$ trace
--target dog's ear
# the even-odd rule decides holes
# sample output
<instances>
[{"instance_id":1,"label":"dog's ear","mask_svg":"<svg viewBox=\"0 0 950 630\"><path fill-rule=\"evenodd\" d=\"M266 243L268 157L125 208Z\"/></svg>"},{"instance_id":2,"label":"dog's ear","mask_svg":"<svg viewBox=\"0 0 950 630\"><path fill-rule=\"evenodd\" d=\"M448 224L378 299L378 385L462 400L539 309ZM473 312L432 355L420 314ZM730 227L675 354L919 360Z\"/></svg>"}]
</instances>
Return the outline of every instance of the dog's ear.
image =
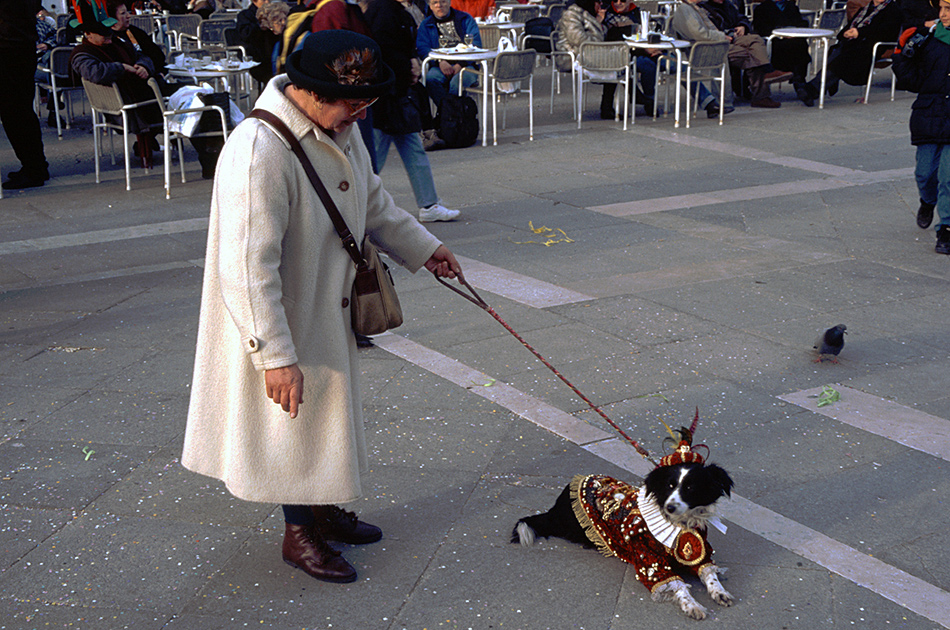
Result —
<instances>
[{"instance_id":1,"label":"dog's ear","mask_svg":"<svg viewBox=\"0 0 950 630\"><path fill-rule=\"evenodd\" d=\"M715 464L708 464L706 467L710 480L720 488L721 494L726 496L731 497L731 491L734 485L734 483L727 471Z\"/></svg>"}]
</instances>

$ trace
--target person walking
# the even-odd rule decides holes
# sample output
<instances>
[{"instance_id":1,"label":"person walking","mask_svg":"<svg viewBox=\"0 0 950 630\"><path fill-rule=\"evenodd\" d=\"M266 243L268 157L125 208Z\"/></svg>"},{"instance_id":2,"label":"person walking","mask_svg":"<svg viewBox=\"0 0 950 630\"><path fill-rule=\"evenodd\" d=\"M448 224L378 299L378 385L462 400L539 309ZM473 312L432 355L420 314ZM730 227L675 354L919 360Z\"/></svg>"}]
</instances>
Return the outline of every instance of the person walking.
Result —
<instances>
[{"instance_id":1,"label":"person walking","mask_svg":"<svg viewBox=\"0 0 950 630\"><path fill-rule=\"evenodd\" d=\"M937 213L935 253L950 255L950 145L950 49L950 0L933 0L939 11L939 19L929 30L920 29L906 40L899 55L894 57L893 68L900 88L915 92L918 96L912 106L910 120L911 142L917 148L915 172L921 204L917 216L917 225L923 229L929 228L935 208Z\"/></svg>"},{"instance_id":2,"label":"person walking","mask_svg":"<svg viewBox=\"0 0 950 630\"><path fill-rule=\"evenodd\" d=\"M182 459L185 468L223 481L231 493L242 500L282 504L286 526L281 550L284 561L318 580L351 583L358 573L327 541L361 544L379 541L383 532L339 506L362 496L361 472L367 464L360 399L356 343L351 326L350 297L356 269L302 165L272 124L250 116L232 132L221 154L213 188L196 357ZM353 125L393 83L393 71L381 61L380 47L370 38L350 31L330 30L311 34L287 60L287 72L270 81L255 106L277 117L299 141L359 244L366 235L395 261L414 272L423 267L440 277L454 278L461 270L455 256L412 216L396 206L372 170L367 150Z\"/></svg>"},{"instance_id":3,"label":"person walking","mask_svg":"<svg viewBox=\"0 0 950 630\"><path fill-rule=\"evenodd\" d=\"M37 67L36 45L37 41L36 16L42 7L40 0L0 0L0 54L3 58L0 68L0 84L3 88L3 95L0 99L0 122L21 166L20 170L10 172L7 180L1 184L4 190L16 190L43 186L50 177L44 149L40 124L33 107L34 89L34 78Z\"/></svg>"},{"instance_id":4,"label":"person walking","mask_svg":"<svg viewBox=\"0 0 950 630\"><path fill-rule=\"evenodd\" d=\"M373 107L373 134L378 172L384 168L391 145L395 145L406 171L413 190L420 222L450 221L457 218L461 212L443 206L437 194L430 163L421 140L422 123L420 106L429 106L426 98L417 99L418 93L412 92L421 75L421 65L416 54L416 28L414 20L398 0L368 0L364 14L373 37L380 46L384 62L393 69L395 76L394 88L390 93L383 95Z\"/></svg>"}]
</instances>

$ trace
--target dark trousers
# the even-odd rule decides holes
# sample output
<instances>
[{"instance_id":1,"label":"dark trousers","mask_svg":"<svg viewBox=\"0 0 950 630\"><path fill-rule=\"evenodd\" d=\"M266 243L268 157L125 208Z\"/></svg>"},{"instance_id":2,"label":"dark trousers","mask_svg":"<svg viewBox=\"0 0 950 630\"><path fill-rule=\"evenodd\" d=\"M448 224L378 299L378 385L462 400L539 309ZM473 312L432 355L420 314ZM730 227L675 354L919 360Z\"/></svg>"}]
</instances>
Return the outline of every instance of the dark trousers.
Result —
<instances>
[{"instance_id":1,"label":"dark trousers","mask_svg":"<svg viewBox=\"0 0 950 630\"><path fill-rule=\"evenodd\" d=\"M35 52L31 47L23 48L0 48L4 60L0 64L0 84L3 88L4 93L0 100L0 120L9 141L24 170L33 173L45 173L49 167L45 157L39 121L33 109L34 79L37 64Z\"/></svg>"}]
</instances>

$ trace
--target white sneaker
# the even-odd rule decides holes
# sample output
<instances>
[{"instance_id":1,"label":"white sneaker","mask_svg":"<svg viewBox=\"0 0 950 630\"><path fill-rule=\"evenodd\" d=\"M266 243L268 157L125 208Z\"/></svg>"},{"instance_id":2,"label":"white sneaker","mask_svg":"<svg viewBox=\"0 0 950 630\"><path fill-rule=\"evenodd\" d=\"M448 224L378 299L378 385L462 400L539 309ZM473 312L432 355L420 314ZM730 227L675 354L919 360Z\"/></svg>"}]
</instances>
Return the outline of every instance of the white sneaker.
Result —
<instances>
[{"instance_id":1,"label":"white sneaker","mask_svg":"<svg viewBox=\"0 0 950 630\"><path fill-rule=\"evenodd\" d=\"M419 222L450 221L455 219L460 215L460 211L448 209L438 202L427 208L419 208Z\"/></svg>"}]
</instances>

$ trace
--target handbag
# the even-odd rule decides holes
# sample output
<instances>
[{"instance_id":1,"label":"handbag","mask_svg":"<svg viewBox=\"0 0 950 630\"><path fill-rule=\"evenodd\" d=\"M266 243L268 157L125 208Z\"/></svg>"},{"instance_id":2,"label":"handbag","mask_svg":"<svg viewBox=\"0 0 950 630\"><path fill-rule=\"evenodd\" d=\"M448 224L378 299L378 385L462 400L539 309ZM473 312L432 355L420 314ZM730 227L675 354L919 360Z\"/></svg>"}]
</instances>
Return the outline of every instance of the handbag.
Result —
<instances>
[{"instance_id":1,"label":"handbag","mask_svg":"<svg viewBox=\"0 0 950 630\"><path fill-rule=\"evenodd\" d=\"M361 248L357 246L355 239L297 139L280 119L267 110L255 109L248 116L258 118L268 123L286 139L302 165L311 183L325 207L345 249L355 264L357 273L351 292L350 304L351 312L351 325L354 332L363 335L376 335L403 324L402 310L388 268L382 261L375 246L365 237Z\"/></svg>"}]
</instances>

